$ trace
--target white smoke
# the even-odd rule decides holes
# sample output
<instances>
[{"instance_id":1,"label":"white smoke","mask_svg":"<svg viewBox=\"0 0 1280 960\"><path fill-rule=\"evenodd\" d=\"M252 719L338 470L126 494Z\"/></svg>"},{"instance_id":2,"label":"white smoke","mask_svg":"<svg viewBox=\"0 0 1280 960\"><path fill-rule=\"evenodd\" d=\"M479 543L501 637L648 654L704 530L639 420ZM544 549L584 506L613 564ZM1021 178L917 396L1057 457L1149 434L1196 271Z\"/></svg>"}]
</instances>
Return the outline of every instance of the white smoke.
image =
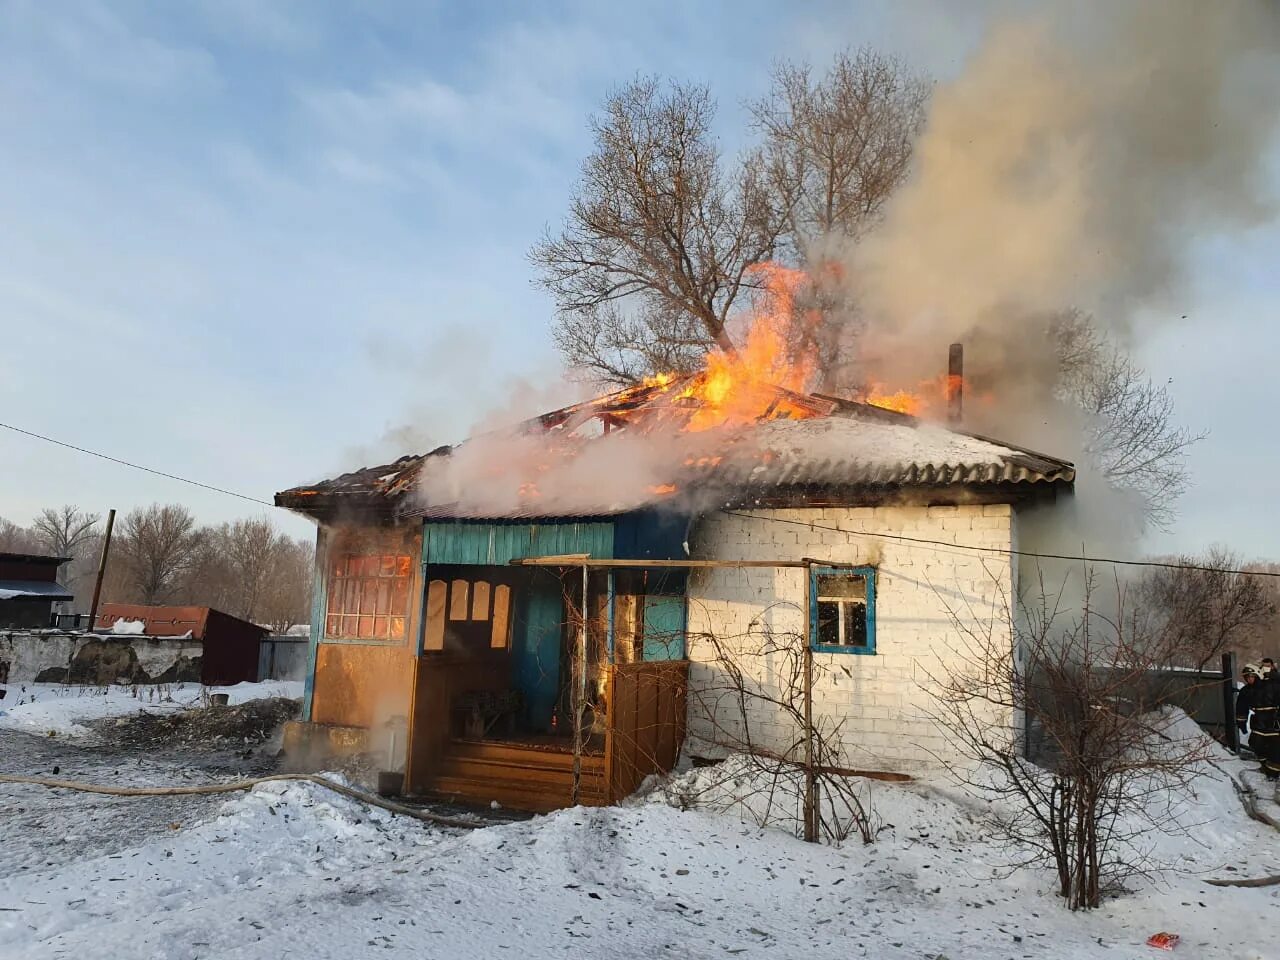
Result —
<instances>
[{"instance_id":1,"label":"white smoke","mask_svg":"<svg viewBox=\"0 0 1280 960\"><path fill-rule=\"evenodd\" d=\"M1266 156L1280 116L1280 5L1270 0L1127 0L1121 3L1072 4L1057 17L997 22L959 77L935 90L925 130L916 149L914 174L892 199L881 227L848 254L849 276L868 318L875 366L892 380L937 374L937 359L918 348L923 343L943 345L985 332L1013 359L1039 334L1033 318L1072 307L1089 311L1123 338L1138 308L1166 309L1185 284L1187 260L1196 242L1216 232L1259 224L1275 213L1266 185Z\"/></svg>"}]
</instances>

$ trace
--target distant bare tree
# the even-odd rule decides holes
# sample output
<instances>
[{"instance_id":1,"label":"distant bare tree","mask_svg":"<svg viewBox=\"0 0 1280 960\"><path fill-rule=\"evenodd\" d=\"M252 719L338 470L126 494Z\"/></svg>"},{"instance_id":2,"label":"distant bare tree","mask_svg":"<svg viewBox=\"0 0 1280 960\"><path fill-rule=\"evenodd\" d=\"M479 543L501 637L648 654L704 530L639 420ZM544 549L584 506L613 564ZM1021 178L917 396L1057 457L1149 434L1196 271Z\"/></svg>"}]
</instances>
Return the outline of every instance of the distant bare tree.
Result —
<instances>
[{"instance_id":1,"label":"distant bare tree","mask_svg":"<svg viewBox=\"0 0 1280 960\"><path fill-rule=\"evenodd\" d=\"M786 237L798 262L811 261L822 241L832 237L855 238L877 221L885 203L909 172L915 140L923 124L931 85L896 59L867 48L837 55L824 76L815 77L809 65L784 62L775 67L770 95L752 105L755 124L765 139L764 153L769 187L786 202Z\"/></svg>"},{"instance_id":2,"label":"distant bare tree","mask_svg":"<svg viewBox=\"0 0 1280 960\"><path fill-rule=\"evenodd\" d=\"M1106 480L1113 486L1137 494L1145 506L1145 520L1159 528L1167 528L1176 515L1176 504L1190 481L1185 459L1190 448L1204 436L1177 425L1173 400L1164 386L1154 382L1128 354L1099 331L1092 318L1078 311L1068 311L1053 321L1052 331L1058 351L1060 395L1086 413L1086 452L1093 457Z\"/></svg>"},{"instance_id":3,"label":"distant bare tree","mask_svg":"<svg viewBox=\"0 0 1280 960\"><path fill-rule=\"evenodd\" d=\"M100 518L98 514L81 511L77 505L67 503L59 508L44 508L34 521L32 529L42 549L55 556L67 557L71 561L60 570L59 578L64 585L74 588L77 581L86 574L88 567L84 562L94 544L97 524Z\"/></svg>"},{"instance_id":4,"label":"distant bare tree","mask_svg":"<svg viewBox=\"0 0 1280 960\"><path fill-rule=\"evenodd\" d=\"M612 93L590 123L595 142L561 232L548 235L530 251L542 285L554 297L557 313L554 339L568 362L607 382L627 384L662 369L687 370L697 365L711 347L734 348L726 327L733 308L758 281L748 268L772 256L785 219L769 186L758 151L727 164L721 156L711 128L716 106L704 87L641 78Z\"/></svg>"},{"instance_id":5,"label":"distant bare tree","mask_svg":"<svg viewBox=\"0 0 1280 960\"><path fill-rule=\"evenodd\" d=\"M33 531L28 528L20 526L5 518L0 517L0 551L15 553L30 553L39 550L39 543Z\"/></svg>"},{"instance_id":6,"label":"distant bare tree","mask_svg":"<svg viewBox=\"0 0 1280 960\"><path fill-rule=\"evenodd\" d=\"M271 573L259 598L258 621L270 627L274 633L283 634L296 624L309 622L314 576L314 545L307 540L292 540L282 537L276 545Z\"/></svg>"},{"instance_id":7,"label":"distant bare tree","mask_svg":"<svg viewBox=\"0 0 1280 960\"><path fill-rule=\"evenodd\" d=\"M238 602L230 612L247 620L255 620L261 599L279 556L285 539L268 518L241 519L222 526L216 534L216 539L231 572Z\"/></svg>"},{"instance_id":8,"label":"distant bare tree","mask_svg":"<svg viewBox=\"0 0 1280 960\"><path fill-rule=\"evenodd\" d=\"M190 511L177 504L154 505L130 511L122 521L117 545L112 545L122 571L122 585L131 598L143 604L157 604L170 599L195 560L203 538Z\"/></svg>"},{"instance_id":9,"label":"distant bare tree","mask_svg":"<svg viewBox=\"0 0 1280 960\"><path fill-rule=\"evenodd\" d=\"M1181 556L1169 559L1178 568L1148 568L1133 589L1134 604L1147 618L1146 628L1176 661L1175 665L1200 669L1215 663L1223 652L1245 648L1259 632L1275 623L1277 605L1274 586L1261 577L1235 572L1243 567L1240 557L1221 547L1215 547L1204 556Z\"/></svg>"}]
</instances>

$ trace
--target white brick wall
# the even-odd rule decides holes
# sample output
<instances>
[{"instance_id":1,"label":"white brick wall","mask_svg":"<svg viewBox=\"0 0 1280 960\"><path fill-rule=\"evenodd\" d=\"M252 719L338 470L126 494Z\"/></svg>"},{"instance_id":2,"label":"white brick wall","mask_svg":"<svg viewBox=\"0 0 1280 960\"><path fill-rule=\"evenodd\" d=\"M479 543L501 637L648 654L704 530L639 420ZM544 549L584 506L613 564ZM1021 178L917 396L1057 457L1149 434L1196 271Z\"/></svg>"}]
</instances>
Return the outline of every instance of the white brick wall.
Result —
<instances>
[{"instance_id":1,"label":"white brick wall","mask_svg":"<svg viewBox=\"0 0 1280 960\"><path fill-rule=\"evenodd\" d=\"M876 654L815 653L814 717L818 725L840 725L841 766L902 772L930 764L949 749L944 733L926 719L928 678L959 670L954 615L984 627L994 619L996 629L1008 637L1007 610L1013 590L1009 556L893 540L872 534L894 534L949 543L1010 549L1013 515L1008 504L935 507L911 506L758 510L748 516L717 514L702 519L690 542L693 557L754 560L814 560L874 566L877 570L875 600ZM803 627L803 568L716 568L695 571L688 586L690 658L689 751L716 756L718 744L740 736L740 708L722 693L728 685L707 633L737 651L734 661L761 687L776 693L782 686L775 675L786 658L748 655L760 649L763 623L777 634L799 634ZM779 709L752 704L751 741L784 753L801 733Z\"/></svg>"}]
</instances>

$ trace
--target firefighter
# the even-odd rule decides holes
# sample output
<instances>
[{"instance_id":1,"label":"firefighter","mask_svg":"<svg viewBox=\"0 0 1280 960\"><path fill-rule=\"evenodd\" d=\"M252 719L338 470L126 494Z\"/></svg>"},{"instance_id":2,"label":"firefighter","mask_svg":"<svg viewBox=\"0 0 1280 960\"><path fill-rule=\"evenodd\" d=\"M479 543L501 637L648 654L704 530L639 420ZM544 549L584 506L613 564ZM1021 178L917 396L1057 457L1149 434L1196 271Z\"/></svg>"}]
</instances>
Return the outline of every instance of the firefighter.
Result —
<instances>
[{"instance_id":1,"label":"firefighter","mask_svg":"<svg viewBox=\"0 0 1280 960\"><path fill-rule=\"evenodd\" d=\"M1236 720L1240 732L1244 733L1247 726L1250 731L1249 746L1261 762L1261 771L1270 779L1280 778L1280 682L1273 673L1269 679L1264 679L1260 674L1259 668L1251 664L1245 666L1242 672L1243 687L1238 691L1236 703Z\"/></svg>"},{"instance_id":2,"label":"firefighter","mask_svg":"<svg viewBox=\"0 0 1280 960\"><path fill-rule=\"evenodd\" d=\"M1260 673L1261 679L1266 680L1275 680L1280 679L1280 674L1277 673L1275 662L1272 658L1268 657L1262 659L1260 664L1261 668Z\"/></svg>"}]
</instances>

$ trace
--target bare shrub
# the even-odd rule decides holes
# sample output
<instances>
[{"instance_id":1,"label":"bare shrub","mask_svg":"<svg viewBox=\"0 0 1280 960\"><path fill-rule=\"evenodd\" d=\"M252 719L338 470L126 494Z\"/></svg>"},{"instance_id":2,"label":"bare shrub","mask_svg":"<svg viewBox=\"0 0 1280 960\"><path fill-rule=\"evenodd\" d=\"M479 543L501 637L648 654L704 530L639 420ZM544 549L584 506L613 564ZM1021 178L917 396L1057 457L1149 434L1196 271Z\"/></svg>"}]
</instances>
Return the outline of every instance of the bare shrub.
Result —
<instances>
[{"instance_id":1,"label":"bare shrub","mask_svg":"<svg viewBox=\"0 0 1280 960\"><path fill-rule=\"evenodd\" d=\"M953 616L946 671L931 675L925 686L933 698L932 719L946 729L957 754L940 759L967 788L991 801L996 832L1026 854L1022 864L1049 864L1056 870L1060 893L1071 910L1096 908L1107 895L1152 867L1141 851L1141 837L1153 831L1179 829L1170 800L1199 773L1207 754L1206 738L1180 739L1170 730L1177 714L1168 708L1164 685L1151 681L1170 666L1172 650L1142 630L1141 618L1132 615L1117 584L1116 610L1109 617L1090 605L1098 592L1094 574L1086 571L1083 607L1069 613L1061 609L1062 595L1049 592L1042 581L1037 597L983 621ZM1009 648L1010 621L1015 645Z\"/></svg>"},{"instance_id":2,"label":"bare shrub","mask_svg":"<svg viewBox=\"0 0 1280 960\"><path fill-rule=\"evenodd\" d=\"M866 844L875 839L875 825L856 772L845 768L840 740L844 721L825 714L814 719L810 692L832 668L813 659L807 639L797 632L776 631L768 624L770 608L758 614L747 633L735 635L695 634L689 639L711 651L705 682L690 685L691 709L705 717L711 728L700 737L717 751L738 755L724 765L720 776L707 778L705 791L732 793L736 806L762 824L786 828L807 840L840 843L855 835ZM681 797L682 804L695 805L698 798ZM796 604L776 604L794 609Z\"/></svg>"}]
</instances>

